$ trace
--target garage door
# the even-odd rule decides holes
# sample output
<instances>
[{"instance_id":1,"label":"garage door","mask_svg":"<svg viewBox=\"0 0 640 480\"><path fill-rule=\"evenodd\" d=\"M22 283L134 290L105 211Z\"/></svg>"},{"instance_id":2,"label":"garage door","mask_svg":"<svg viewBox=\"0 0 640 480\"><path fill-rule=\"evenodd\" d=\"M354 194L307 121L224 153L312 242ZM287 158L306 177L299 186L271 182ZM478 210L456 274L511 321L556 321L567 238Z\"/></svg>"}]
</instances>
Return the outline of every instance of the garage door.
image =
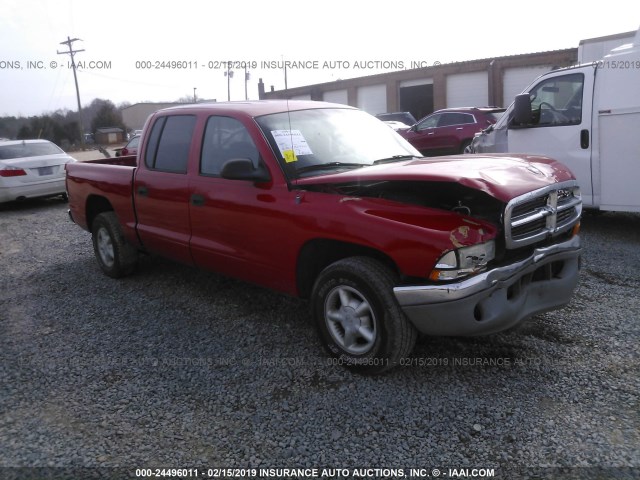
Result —
<instances>
[{"instance_id":1,"label":"garage door","mask_svg":"<svg viewBox=\"0 0 640 480\"><path fill-rule=\"evenodd\" d=\"M424 78L426 79L408 80L401 81L399 86L400 88L417 86L422 85L432 85L433 83L433 79L431 78Z\"/></svg>"},{"instance_id":2,"label":"garage door","mask_svg":"<svg viewBox=\"0 0 640 480\"><path fill-rule=\"evenodd\" d=\"M488 105L488 72L471 72L473 73L448 75L446 83L447 92L446 97L446 104L448 108L461 107L475 107Z\"/></svg>"},{"instance_id":3,"label":"garage door","mask_svg":"<svg viewBox=\"0 0 640 480\"><path fill-rule=\"evenodd\" d=\"M348 94L346 89L341 90L329 91L323 93L323 100L327 102L337 103L342 104L348 105Z\"/></svg>"},{"instance_id":4,"label":"garage door","mask_svg":"<svg viewBox=\"0 0 640 480\"><path fill-rule=\"evenodd\" d=\"M304 95L300 95L292 96L291 99L294 100L311 100L311 95L309 94L302 94Z\"/></svg>"},{"instance_id":5,"label":"garage door","mask_svg":"<svg viewBox=\"0 0 640 480\"><path fill-rule=\"evenodd\" d=\"M433 112L434 108L433 93L433 79L429 78L424 79L400 81L399 88L400 111L410 111L416 119L420 119L425 116Z\"/></svg>"},{"instance_id":6,"label":"garage door","mask_svg":"<svg viewBox=\"0 0 640 480\"><path fill-rule=\"evenodd\" d=\"M387 85L383 84L379 85L360 87L357 90L357 107L371 114L386 113L387 111L386 86Z\"/></svg>"},{"instance_id":7,"label":"garage door","mask_svg":"<svg viewBox=\"0 0 640 480\"><path fill-rule=\"evenodd\" d=\"M514 100L515 96L521 93L537 77L551 70L551 66L533 66L531 67L509 68L504 70L503 81L503 106L505 107L511 104Z\"/></svg>"}]
</instances>

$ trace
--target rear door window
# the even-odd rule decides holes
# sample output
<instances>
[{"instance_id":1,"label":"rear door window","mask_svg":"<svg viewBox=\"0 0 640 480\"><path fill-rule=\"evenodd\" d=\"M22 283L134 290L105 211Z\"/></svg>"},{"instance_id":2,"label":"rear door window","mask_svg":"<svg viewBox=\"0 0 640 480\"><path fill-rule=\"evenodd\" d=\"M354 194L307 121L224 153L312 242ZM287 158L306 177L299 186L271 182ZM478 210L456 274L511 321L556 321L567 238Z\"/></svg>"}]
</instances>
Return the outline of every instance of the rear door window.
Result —
<instances>
[{"instance_id":1,"label":"rear door window","mask_svg":"<svg viewBox=\"0 0 640 480\"><path fill-rule=\"evenodd\" d=\"M192 115L173 115L175 116L161 117L156 121L151 131L145 155L145 164L151 169L177 173L186 173L189 153L191 142L196 121L196 117Z\"/></svg>"}]
</instances>

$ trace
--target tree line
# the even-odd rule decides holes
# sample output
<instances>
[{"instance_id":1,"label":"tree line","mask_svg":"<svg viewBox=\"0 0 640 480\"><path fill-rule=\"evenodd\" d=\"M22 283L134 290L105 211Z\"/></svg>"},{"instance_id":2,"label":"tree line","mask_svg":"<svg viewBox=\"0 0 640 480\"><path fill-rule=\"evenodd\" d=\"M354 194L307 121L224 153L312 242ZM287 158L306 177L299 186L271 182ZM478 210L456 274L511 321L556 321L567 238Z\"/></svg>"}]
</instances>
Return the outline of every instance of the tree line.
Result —
<instances>
[{"instance_id":1,"label":"tree line","mask_svg":"<svg viewBox=\"0 0 640 480\"><path fill-rule=\"evenodd\" d=\"M67 110L58 110L54 112L38 116L26 117L0 117L0 138L13 139L32 139L39 138L49 140L63 148L67 148L80 143L80 120L78 112ZM95 133L97 128L106 127L121 127L125 132L129 130L122 120L121 110L130 104L124 103L117 106L109 100L101 99L95 99L88 106L83 107L82 122L83 126L82 131L86 134Z\"/></svg>"}]
</instances>

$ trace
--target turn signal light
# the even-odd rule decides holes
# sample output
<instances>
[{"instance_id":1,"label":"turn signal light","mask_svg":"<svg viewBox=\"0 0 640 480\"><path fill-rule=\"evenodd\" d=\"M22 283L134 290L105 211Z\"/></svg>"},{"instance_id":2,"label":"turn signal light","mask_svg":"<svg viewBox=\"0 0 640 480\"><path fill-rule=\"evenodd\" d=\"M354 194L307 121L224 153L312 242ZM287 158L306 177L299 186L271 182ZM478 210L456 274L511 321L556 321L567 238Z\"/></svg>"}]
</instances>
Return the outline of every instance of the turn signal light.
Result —
<instances>
[{"instance_id":1,"label":"turn signal light","mask_svg":"<svg viewBox=\"0 0 640 480\"><path fill-rule=\"evenodd\" d=\"M575 224L572 230L572 237L577 235L579 234L581 225L579 221L578 223Z\"/></svg>"}]
</instances>

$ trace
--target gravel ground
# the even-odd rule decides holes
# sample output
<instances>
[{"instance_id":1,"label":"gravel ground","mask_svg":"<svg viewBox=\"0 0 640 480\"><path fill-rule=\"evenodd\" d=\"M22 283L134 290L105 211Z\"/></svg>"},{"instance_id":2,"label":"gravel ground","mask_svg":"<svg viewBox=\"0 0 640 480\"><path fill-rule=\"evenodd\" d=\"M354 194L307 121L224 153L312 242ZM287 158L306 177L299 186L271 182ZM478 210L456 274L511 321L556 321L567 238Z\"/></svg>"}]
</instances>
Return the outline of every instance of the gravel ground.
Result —
<instances>
[{"instance_id":1,"label":"gravel ground","mask_svg":"<svg viewBox=\"0 0 640 480\"><path fill-rule=\"evenodd\" d=\"M341 478L410 476L410 468L426 469L413 478L428 478L437 467L442 478L482 477L483 469L493 469L494 478L640 478L640 322L640 215L620 214L587 215L583 221L584 264L579 291L567 309L539 316L518 330L482 338L432 338L421 340L408 364L379 377L358 376L325 359L304 302L219 276L156 259L144 258L136 275L116 281L101 274L94 259L89 235L67 220L65 203L55 199L0 206L0 478L44 477L59 474L66 478L95 475L135 477L135 468L198 468L198 479L215 475L231 479L237 472L207 471L216 468L256 468L255 478L296 478L290 472L260 472L261 468L318 468L299 478ZM58 468L85 467L82 473ZM323 468L347 471L321 473ZM7 467L47 467L40 470Z\"/></svg>"}]
</instances>

